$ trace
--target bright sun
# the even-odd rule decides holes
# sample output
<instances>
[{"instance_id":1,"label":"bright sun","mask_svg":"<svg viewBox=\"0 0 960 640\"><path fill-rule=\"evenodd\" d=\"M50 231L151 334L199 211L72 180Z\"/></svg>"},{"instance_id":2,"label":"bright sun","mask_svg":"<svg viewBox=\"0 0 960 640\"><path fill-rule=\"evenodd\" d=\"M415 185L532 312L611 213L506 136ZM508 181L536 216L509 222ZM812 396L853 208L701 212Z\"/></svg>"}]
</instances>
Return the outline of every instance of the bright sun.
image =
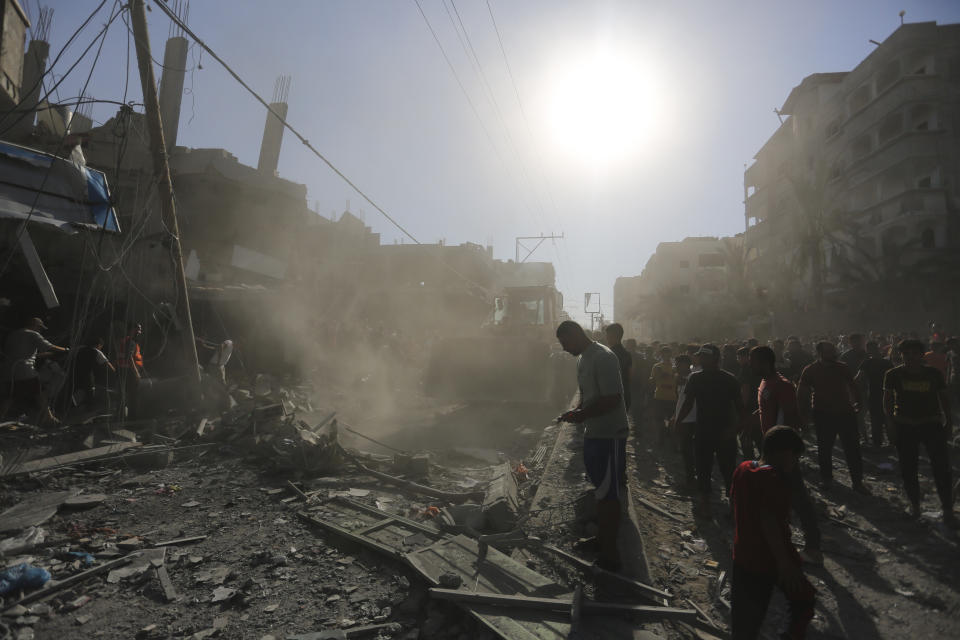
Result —
<instances>
[{"instance_id":1,"label":"bright sun","mask_svg":"<svg viewBox=\"0 0 960 640\"><path fill-rule=\"evenodd\" d=\"M607 49L595 51L574 59L562 66L552 79L550 88L548 121L552 140L557 146L581 161L598 169L617 164L639 151L642 145L657 125L659 107L653 79L640 55Z\"/></svg>"}]
</instances>

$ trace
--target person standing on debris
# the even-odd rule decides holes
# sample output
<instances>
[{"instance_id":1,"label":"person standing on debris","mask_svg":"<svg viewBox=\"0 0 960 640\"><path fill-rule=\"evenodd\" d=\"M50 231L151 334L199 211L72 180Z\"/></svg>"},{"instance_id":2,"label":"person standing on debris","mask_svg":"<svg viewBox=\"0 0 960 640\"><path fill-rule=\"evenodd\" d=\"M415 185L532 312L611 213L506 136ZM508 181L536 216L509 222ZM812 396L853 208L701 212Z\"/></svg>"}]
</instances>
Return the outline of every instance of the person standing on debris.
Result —
<instances>
[{"instance_id":1,"label":"person standing on debris","mask_svg":"<svg viewBox=\"0 0 960 640\"><path fill-rule=\"evenodd\" d=\"M606 345L617 357L619 363L621 379L624 394L623 398L627 412L629 413L631 406L631 370L633 365L633 361L631 355L622 344L622 339L625 331L620 323L612 323L605 328Z\"/></svg>"},{"instance_id":2,"label":"person standing on debris","mask_svg":"<svg viewBox=\"0 0 960 640\"><path fill-rule=\"evenodd\" d=\"M796 390L793 384L777 371L775 351L768 347L760 346L752 349L749 357L750 365L761 380L757 394L760 432L765 433L777 425L792 427L800 434L802 427L799 418ZM802 471L798 468L793 471L785 474L790 486L793 510L798 517L805 540L805 547L802 556L805 561L817 565L822 565L821 535L814 506L805 484Z\"/></svg>"},{"instance_id":3,"label":"person standing on debris","mask_svg":"<svg viewBox=\"0 0 960 640\"><path fill-rule=\"evenodd\" d=\"M121 416L125 414L127 419L134 419L136 414L138 390L140 382L144 374L143 366L144 364L139 342L143 332L141 323L130 323L126 337L122 340L120 346L120 356L117 360L117 368L120 374L121 408Z\"/></svg>"},{"instance_id":4,"label":"person standing on debris","mask_svg":"<svg viewBox=\"0 0 960 640\"><path fill-rule=\"evenodd\" d=\"M745 424L739 435L742 456L746 459L754 459L759 452L762 433L759 416L758 391L761 383L761 379L752 366L750 357L751 349L747 347L741 347L736 352L738 367L737 373L746 411Z\"/></svg>"},{"instance_id":5,"label":"person standing on debris","mask_svg":"<svg viewBox=\"0 0 960 640\"><path fill-rule=\"evenodd\" d=\"M598 541L599 551L598 566L616 572L621 565L617 541L621 513L619 480L626 462L621 446L628 434L628 422L623 397L623 388L619 372L620 364L615 354L608 348L590 339L578 323L567 320L558 325L556 336L565 352L578 357L577 374L579 389L579 403L577 408L562 415L558 420L584 425L583 459L587 475L596 490L598 517Z\"/></svg>"},{"instance_id":6,"label":"person standing on debris","mask_svg":"<svg viewBox=\"0 0 960 640\"><path fill-rule=\"evenodd\" d=\"M83 398L79 401L82 405L90 406L94 403L96 391L96 369L104 367L113 372L117 371L103 352L104 338L97 338L89 344L78 349L76 359L74 363L74 390L82 392Z\"/></svg>"},{"instance_id":7,"label":"person standing on debris","mask_svg":"<svg viewBox=\"0 0 960 640\"><path fill-rule=\"evenodd\" d=\"M787 344L787 351L784 357L786 364L785 376L792 382L797 383L804 368L813 362L814 358L804 349L801 341L795 337L789 337Z\"/></svg>"},{"instance_id":8,"label":"person standing on debris","mask_svg":"<svg viewBox=\"0 0 960 640\"><path fill-rule=\"evenodd\" d=\"M735 640L752 640L757 638L764 621L774 587L778 585L787 598L790 614L788 627L780 638L802 639L814 614L815 589L802 572L800 556L792 545L789 521L791 492L787 476L799 473L798 459L804 448L803 440L796 430L787 426L774 426L763 435L761 460L745 461L735 470L731 494L734 516L734 535L731 595L731 637Z\"/></svg>"},{"instance_id":9,"label":"person standing on debris","mask_svg":"<svg viewBox=\"0 0 960 640\"><path fill-rule=\"evenodd\" d=\"M675 372L672 367L671 358L671 349L668 345L660 348L660 361L651 368L650 382L654 387L653 399L654 407L654 419L658 444L662 445L665 441L666 431L666 425L673 417L677 400Z\"/></svg>"},{"instance_id":10,"label":"person standing on debris","mask_svg":"<svg viewBox=\"0 0 960 640\"><path fill-rule=\"evenodd\" d=\"M952 475L948 444L953 428L953 419L946 384L939 370L924 363L923 344L918 340L904 340L899 347L905 363L888 371L884 379L884 409L888 420L888 434L897 447L904 487L911 504L911 516L920 516L920 496L918 478L919 444L923 444L927 450L937 491L942 505L944 522L952 527L956 524L953 512Z\"/></svg>"},{"instance_id":11,"label":"person standing on debris","mask_svg":"<svg viewBox=\"0 0 960 640\"><path fill-rule=\"evenodd\" d=\"M227 339L215 347L214 353L207 365L208 372L215 376L222 384L226 385L226 377L225 368L232 356L234 349L234 341Z\"/></svg>"},{"instance_id":12,"label":"person standing on debris","mask_svg":"<svg viewBox=\"0 0 960 640\"><path fill-rule=\"evenodd\" d=\"M893 366L889 359L884 358L877 343L870 340L866 345L868 358L861 363L856 379L862 380L866 387L868 408L871 426L872 440L873 447L882 447L883 441L884 426L886 421L883 400L883 381L886 374Z\"/></svg>"},{"instance_id":13,"label":"person standing on debris","mask_svg":"<svg viewBox=\"0 0 960 640\"><path fill-rule=\"evenodd\" d=\"M864 347L865 343L865 338L863 334L857 333L851 333L847 339L850 348L841 354L839 360L845 364L852 374L857 374L862 363L868 358L868 354ZM858 431L863 442L867 442L867 432L866 421L867 411L861 406L857 411L857 417ZM861 396L863 392L863 388L861 386ZM859 380L856 384L860 384Z\"/></svg>"},{"instance_id":14,"label":"person standing on debris","mask_svg":"<svg viewBox=\"0 0 960 640\"><path fill-rule=\"evenodd\" d=\"M55 345L44 338L40 332L49 329L39 317L33 317L21 329L13 331L8 335L4 344L4 357L3 377L9 386L11 403L17 411L36 411L38 421L45 424L59 425L59 421L53 413L44 397L39 373L36 367L37 357L53 352L68 352L69 348Z\"/></svg>"},{"instance_id":15,"label":"person standing on debris","mask_svg":"<svg viewBox=\"0 0 960 640\"><path fill-rule=\"evenodd\" d=\"M857 413L861 404L861 393L848 367L837 359L837 348L832 342L822 341L817 344L818 360L805 368L800 377L798 389L798 401L801 424L808 425L808 412L812 404L813 418L816 430L821 486L826 490L831 489L833 480L832 451L838 435L844 452L854 491L868 496L871 492L863 483L863 465L857 419Z\"/></svg>"},{"instance_id":16,"label":"person standing on debris","mask_svg":"<svg viewBox=\"0 0 960 640\"><path fill-rule=\"evenodd\" d=\"M697 422L694 440L697 475L700 493L699 506L704 515L709 514L713 463L715 456L724 480L724 492L728 495L736 463L737 443L736 436L743 421L744 407L740 386L736 377L720 368L720 350L713 344L704 344L697 353L701 370L690 375L685 388L686 397L676 417L677 423L683 423L696 404Z\"/></svg>"},{"instance_id":17,"label":"person standing on debris","mask_svg":"<svg viewBox=\"0 0 960 640\"><path fill-rule=\"evenodd\" d=\"M695 449L696 413L696 403L683 421L678 421L674 416L674 428L677 432L684 469L687 490L694 491L697 485ZM676 388L678 396L677 416L686 399L686 386L690 375L692 364L692 358L684 353L675 358L674 364L677 378Z\"/></svg>"}]
</instances>

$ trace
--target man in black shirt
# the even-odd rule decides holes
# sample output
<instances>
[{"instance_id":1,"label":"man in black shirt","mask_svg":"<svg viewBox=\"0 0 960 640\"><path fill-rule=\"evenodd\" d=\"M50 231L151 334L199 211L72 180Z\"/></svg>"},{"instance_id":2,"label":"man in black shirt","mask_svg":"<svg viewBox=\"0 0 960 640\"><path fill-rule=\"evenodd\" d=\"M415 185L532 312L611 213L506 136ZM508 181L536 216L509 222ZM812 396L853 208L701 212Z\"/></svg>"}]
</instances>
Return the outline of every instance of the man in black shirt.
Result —
<instances>
[{"instance_id":1,"label":"man in black shirt","mask_svg":"<svg viewBox=\"0 0 960 640\"><path fill-rule=\"evenodd\" d=\"M871 341L866 344L867 359L862 362L856 376L857 381L865 383L867 391L867 402L870 418L872 437L872 444L876 447L881 447L883 443L883 434L885 419L883 401L883 382L886 372L894 367L889 359L883 357L876 342Z\"/></svg>"},{"instance_id":2,"label":"man in black shirt","mask_svg":"<svg viewBox=\"0 0 960 640\"><path fill-rule=\"evenodd\" d=\"M762 435L760 427L758 392L762 378L755 373L750 362L750 348L742 347L737 351L737 358L739 367L738 378L745 407L745 425L739 436L742 455L746 459L755 459L760 452Z\"/></svg>"},{"instance_id":3,"label":"man in black shirt","mask_svg":"<svg viewBox=\"0 0 960 640\"><path fill-rule=\"evenodd\" d=\"M77 400L86 406L90 406L94 403L96 391L96 373L98 369L105 368L115 373L116 369L109 361L102 351L104 344L104 338L97 338L79 349L74 364L74 392L81 391L84 398Z\"/></svg>"},{"instance_id":4,"label":"man in black shirt","mask_svg":"<svg viewBox=\"0 0 960 640\"><path fill-rule=\"evenodd\" d=\"M801 341L795 337L788 338L787 349L784 358L786 365L783 375L796 384L804 368L814 361L814 357L808 352L804 350Z\"/></svg>"},{"instance_id":5,"label":"man in black shirt","mask_svg":"<svg viewBox=\"0 0 960 640\"><path fill-rule=\"evenodd\" d=\"M605 331L606 339L606 344L617 357L619 362L621 375L621 381L623 388L625 405L629 416L632 401L631 394L631 383L630 376L633 360L631 355L623 345L622 340L625 331L620 323L612 323L606 327Z\"/></svg>"},{"instance_id":6,"label":"man in black shirt","mask_svg":"<svg viewBox=\"0 0 960 640\"><path fill-rule=\"evenodd\" d=\"M852 374L856 374L859 370L861 364L867 359L868 355L864 347L865 339L864 335L859 333L851 333L848 338L849 348L841 354L839 360L845 364ZM867 414L863 406L857 412L857 418L858 430L862 441L866 442L867 438L866 419Z\"/></svg>"},{"instance_id":7,"label":"man in black shirt","mask_svg":"<svg viewBox=\"0 0 960 640\"><path fill-rule=\"evenodd\" d=\"M725 493L729 493L736 462L737 441L736 436L742 421L744 406L739 383L736 377L719 368L721 351L714 345L705 343L697 353L702 370L691 375L685 388L685 399L676 417L676 423L681 424L696 404L695 453L697 476L700 492L700 506L705 514L710 510L711 475L715 456L725 483Z\"/></svg>"},{"instance_id":8,"label":"man in black shirt","mask_svg":"<svg viewBox=\"0 0 960 640\"><path fill-rule=\"evenodd\" d=\"M884 409L888 420L888 433L897 447L904 487L911 504L911 515L918 517L921 511L918 475L919 444L923 443L928 453L937 490L943 509L943 522L949 526L956 526L953 512L952 477L948 443L953 427L949 398L943 376L936 368L925 365L923 360L924 346L919 340L905 340L898 345L905 364L887 371L884 380Z\"/></svg>"}]
</instances>

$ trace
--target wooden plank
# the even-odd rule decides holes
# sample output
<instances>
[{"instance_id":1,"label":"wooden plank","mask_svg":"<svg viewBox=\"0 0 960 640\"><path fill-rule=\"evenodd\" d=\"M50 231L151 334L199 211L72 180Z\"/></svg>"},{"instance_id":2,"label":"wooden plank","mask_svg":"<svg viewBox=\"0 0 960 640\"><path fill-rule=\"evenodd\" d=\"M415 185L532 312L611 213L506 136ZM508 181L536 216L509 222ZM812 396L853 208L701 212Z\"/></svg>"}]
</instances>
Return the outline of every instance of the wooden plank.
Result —
<instances>
[{"instance_id":1,"label":"wooden plank","mask_svg":"<svg viewBox=\"0 0 960 640\"><path fill-rule=\"evenodd\" d=\"M654 511L679 523L687 523L691 520L679 516L657 505L642 497L639 496L635 499L642 505Z\"/></svg>"},{"instance_id":2,"label":"wooden plank","mask_svg":"<svg viewBox=\"0 0 960 640\"><path fill-rule=\"evenodd\" d=\"M404 555L402 551L391 547L376 541L368 537L358 536L349 530L322 519L314 517L304 512L298 512L298 517L309 524L317 526L333 534L367 547L384 554L397 560L403 561Z\"/></svg>"},{"instance_id":3,"label":"wooden plank","mask_svg":"<svg viewBox=\"0 0 960 640\"><path fill-rule=\"evenodd\" d=\"M162 565L156 568L156 573L164 593L164 596L167 602L172 602L178 600L180 595L176 592L165 566Z\"/></svg>"},{"instance_id":4,"label":"wooden plank","mask_svg":"<svg viewBox=\"0 0 960 640\"><path fill-rule=\"evenodd\" d=\"M118 444L56 456L26 462L4 471L0 477L4 477L33 472L43 471L72 464L94 460L115 455L129 449L144 446L138 442L126 442Z\"/></svg>"},{"instance_id":5,"label":"wooden plank","mask_svg":"<svg viewBox=\"0 0 960 640\"><path fill-rule=\"evenodd\" d=\"M569 599L530 597L528 596L474 592L452 589L430 588L431 597L469 605L482 605L531 609L541 611L562 611L569 615L573 602ZM641 605L583 600L581 604L581 612L597 614L618 613L638 615L652 619L667 619L691 622L696 620L699 613L694 609L682 609L670 607Z\"/></svg>"},{"instance_id":6,"label":"wooden plank","mask_svg":"<svg viewBox=\"0 0 960 640\"><path fill-rule=\"evenodd\" d=\"M439 576L445 573L453 573L460 576L463 584L475 590L505 593L521 593L532 595L555 594L569 591L554 581L532 570L492 547L488 548L485 558L481 558L478 541L463 535L453 537L447 537L426 548L406 554L407 561L435 585L439 585Z\"/></svg>"},{"instance_id":7,"label":"wooden plank","mask_svg":"<svg viewBox=\"0 0 960 640\"><path fill-rule=\"evenodd\" d=\"M209 536L203 535L199 536L187 537L158 542L151 545L153 548L157 548L170 546L190 544L204 540Z\"/></svg>"},{"instance_id":8,"label":"wooden plank","mask_svg":"<svg viewBox=\"0 0 960 640\"><path fill-rule=\"evenodd\" d=\"M79 490L50 493L42 493L29 498L0 513L0 533L18 530L33 526L38 526L55 515L61 505L68 499L79 494Z\"/></svg>"},{"instance_id":9,"label":"wooden plank","mask_svg":"<svg viewBox=\"0 0 960 640\"><path fill-rule=\"evenodd\" d=\"M670 593L656 588L623 575L603 569L592 563L552 545L543 545L542 548L571 562L587 572L597 577L608 579L634 588L639 591L641 596L656 604L660 604L665 599L669 599L673 597Z\"/></svg>"},{"instance_id":10,"label":"wooden plank","mask_svg":"<svg viewBox=\"0 0 960 640\"><path fill-rule=\"evenodd\" d=\"M136 552L129 555L106 563L102 565L74 575L60 581L54 580L49 581L44 587L25 596L18 601L6 603L5 611L17 606L46 598L95 576L128 564L139 556L141 552Z\"/></svg>"}]
</instances>

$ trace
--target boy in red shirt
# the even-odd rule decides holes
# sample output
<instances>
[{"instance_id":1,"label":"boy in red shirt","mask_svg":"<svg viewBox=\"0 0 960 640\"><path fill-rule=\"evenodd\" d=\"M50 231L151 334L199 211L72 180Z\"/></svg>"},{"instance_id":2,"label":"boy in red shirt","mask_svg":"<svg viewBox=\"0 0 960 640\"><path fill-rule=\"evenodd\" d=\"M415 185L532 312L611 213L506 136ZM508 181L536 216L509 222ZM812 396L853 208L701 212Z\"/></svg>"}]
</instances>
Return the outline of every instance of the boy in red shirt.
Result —
<instances>
[{"instance_id":1,"label":"boy in red shirt","mask_svg":"<svg viewBox=\"0 0 960 640\"><path fill-rule=\"evenodd\" d=\"M731 493L735 524L732 581L732 640L751 640L757 637L764 620L774 586L779 586L789 601L790 623L782 638L804 639L809 621L813 618L815 590L801 571L801 559L791 542L789 522L791 491L787 475L797 471L798 458L804 447L801 437L794 429L786 426L776 426L765 432L762 443L762 455L760 461L745 461L735 470Z\"/></svg>"}]
</instances>

